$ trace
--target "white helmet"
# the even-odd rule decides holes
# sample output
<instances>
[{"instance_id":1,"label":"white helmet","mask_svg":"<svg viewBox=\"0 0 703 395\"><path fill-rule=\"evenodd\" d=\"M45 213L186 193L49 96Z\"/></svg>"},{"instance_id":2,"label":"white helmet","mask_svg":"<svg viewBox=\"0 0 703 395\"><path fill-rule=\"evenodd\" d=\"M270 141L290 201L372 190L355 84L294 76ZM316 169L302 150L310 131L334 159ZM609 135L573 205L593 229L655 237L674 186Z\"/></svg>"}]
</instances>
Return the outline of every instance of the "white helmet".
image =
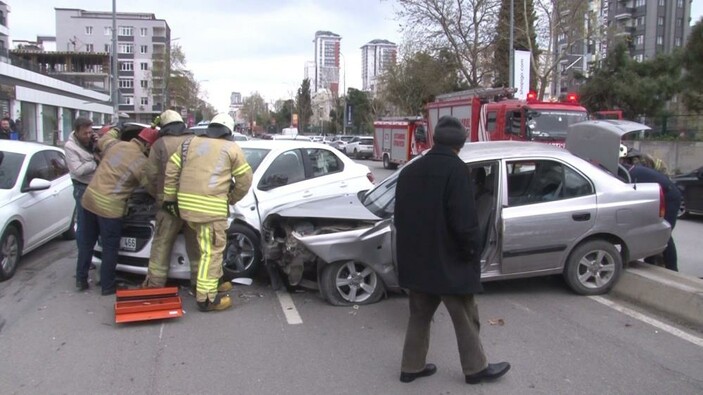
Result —
<instances>
[{"instance_id":1,"label":"white helmet","mask_svg":"<svg viewBox=\"0 0 703 395\"><path fill-rule=\"evenodd\" d=\"M628 151L628 147L623 144L620 144L619 151L619 158L623 158L627 157Z\"/></svg>"},{"instance_id":2,"label":"white helmet","mask_svg":"<svg viewBox=\"0 0 703 395\"><path fill-rule=\"evenodd\" d=\"M230 133L234 130L234 122L233 118L229 115L225 113L221 113L214 116L210 123L210 125L215 124L223 125L229 129Z\"/></svg>"},{"instance_id":3,"label":"white helmet","mask_svg":"<svg viewBox=\"0 0 703 395\"><path fill-rule=\"evenodd\" d=\"M167 110L163 112L162 112L159 117L159 126L164 126L172 123L177 122L183 123L184 122L180 114L173 110Z\"/></svg>"}]
</instances>

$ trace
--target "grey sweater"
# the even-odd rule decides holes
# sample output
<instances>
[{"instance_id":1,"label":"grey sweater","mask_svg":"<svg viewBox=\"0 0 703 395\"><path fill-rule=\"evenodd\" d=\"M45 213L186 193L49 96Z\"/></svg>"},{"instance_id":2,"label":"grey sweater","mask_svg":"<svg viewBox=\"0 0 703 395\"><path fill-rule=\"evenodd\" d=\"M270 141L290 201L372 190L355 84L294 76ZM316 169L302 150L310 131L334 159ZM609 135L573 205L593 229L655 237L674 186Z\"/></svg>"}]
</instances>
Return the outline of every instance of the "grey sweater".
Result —
<instances>
[{"instance_id":1,"label":"grey sweater","mask_svg":"<svg viewBox=\"0 0 703 395\"><path fill-rule=\"evenodd\" d=\"M89 184L96 170L98 165L94 158L93 153L81 144L76 138L73 131L64 145L67 165L69 169L71 178L76 181L86 184Z\"/></svg>"}]
</instances>

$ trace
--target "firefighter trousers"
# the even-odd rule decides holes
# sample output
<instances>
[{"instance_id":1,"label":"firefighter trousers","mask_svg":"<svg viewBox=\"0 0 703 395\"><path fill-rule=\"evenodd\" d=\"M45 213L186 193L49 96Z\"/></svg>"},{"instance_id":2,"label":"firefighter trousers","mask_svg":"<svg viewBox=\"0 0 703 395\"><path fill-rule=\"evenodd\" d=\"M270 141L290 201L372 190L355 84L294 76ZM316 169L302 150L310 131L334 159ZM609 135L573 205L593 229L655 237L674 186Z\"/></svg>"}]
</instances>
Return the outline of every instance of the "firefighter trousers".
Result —
<instances>
[{"instance_id":1,"label":"firefighter trousers","mask_svg":"<svg viewBox=\"0 0 703 395\"><path fill-rule=\"evenodd\" d=\"M217 295L219 281L223 274L222 264L224 250L226 246L226 240L227 220L224 219L206 223L200 223L188 222L188 226L195 231L199 247L200 257L197 274L196 297L196 302L204 302L207 300L214 302Z\"/></svg>"},{"instance_id":2,"label":"firefighter trousers","mask_svg":"<svg viewBox=\"0 0 703 395\"><path fill-rule=\"evenodd\" d=\"M155 235L153 239L148 267L148 272L143 287L163 287L165 286L170 265L172 251L175 240L182 229L185 239L185 246L187 255L190 262L191 274L191 283L195 285L195 277L197 273L198 262L200 253L196 236L194 231L189 226L185 226L185 221L177 217L173 216L165 210L159 210L156 215L156 222Z\"/></svg>"}]
</instances>

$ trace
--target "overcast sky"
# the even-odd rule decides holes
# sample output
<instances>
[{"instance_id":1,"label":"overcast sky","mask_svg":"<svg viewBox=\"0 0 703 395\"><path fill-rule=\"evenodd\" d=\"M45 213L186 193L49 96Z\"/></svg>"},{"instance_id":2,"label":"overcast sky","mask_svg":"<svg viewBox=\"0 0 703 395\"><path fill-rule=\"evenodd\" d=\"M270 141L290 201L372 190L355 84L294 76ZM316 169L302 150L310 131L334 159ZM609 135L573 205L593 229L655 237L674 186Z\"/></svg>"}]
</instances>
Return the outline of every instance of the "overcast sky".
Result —
<instances>
[{"instance_id":1,"label":"overcast sky","mask_svg":"<svg viewBox=\"0 0 703 395\"><path fill-rule=\"evenodd\" d=\"M184 49L188 65L207 93L210 101L220 111L227 110L231 91L239 91L244 97L257 90L269 102L295 94L303 79L305 61L314 59L313 41L316 30L329 30L342 36L341 48L347 72L342 71L340 85L361 89L361 46L374 39L385 39L401 44L401 36L393 9L394 0L167 0L117 0L117 12L147 12L167 21L171 29L171 36ZM111 11L111 0L3 0L11 6L9 18L11 39L35 40L37 35L55 35L55 8L78 8L91 11ZM691 3L692 25L703 15L703 1L695 0Z\"/></svg>"}]
</instances>

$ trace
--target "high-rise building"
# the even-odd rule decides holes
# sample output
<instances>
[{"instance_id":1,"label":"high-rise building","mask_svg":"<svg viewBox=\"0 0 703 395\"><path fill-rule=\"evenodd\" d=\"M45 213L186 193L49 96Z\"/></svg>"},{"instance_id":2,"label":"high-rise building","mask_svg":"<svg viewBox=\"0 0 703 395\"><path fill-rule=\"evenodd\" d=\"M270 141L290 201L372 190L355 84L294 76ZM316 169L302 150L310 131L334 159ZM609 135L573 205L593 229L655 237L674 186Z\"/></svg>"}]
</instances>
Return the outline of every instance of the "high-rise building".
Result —
<instances>
[{"instance_id":1,"label":"high-rise building","mask_svg":"<svg viewBox=\"0 0 703 395\"><path fill-rule=\"evenodd\" d=\"M340 47L341 37L334 33L327 31L317 31L315 34L314 44L315 48L315 82L313 91L317 92L324 89L329 90L335 97L339 93Z\"/></svg>"},{"instance_id":2,"label":"high-rise building","mask_svg":"<svg viewBox=\"0 0 703 395\"><path fill-rule=\"evenodd\" d=\"M10 46L9 32L8 23L8 14L10 10L9 6L4 2L0 0L0 58L7 58L8 54L7 51Z\"/></svg>"},{"instance_id":3,"label":"high-rise building","mask_svg":"<svg viewBox=\"0 0 703 395\"><path fill-rule=\"evenodd\" d=\"M316 83L315 75L316 65L314 61L307 61L305 62L304 71L304 78L309 80L310 82L311 91L313 92L315 91Z\"/></svg>"},{"instance_id":4,"label":"high-rise building","mask_svg":"<svg viewBox=\"0 0 703 395\"><path fill-rule=\"evenodd\" d=\"M241 92L231 92L230 97L230 102L228 114L236 121L241 119L241 109L243 104Z\"/></svg>"},{"instance_id":5,"label":"high-rise building","mask_svg":"<svg viewBox=\"0 0 703 395\"><path fill-rule=\"evenodd\" d=\"M362 90L376 93L378 89L379 77L386 71L388 67L396 62L397 52L397 45L387 40L375 39L361 47L362 55Z\"/></svg>"},{"instance_id":6,"label":"high-rise building","mask_svg":"<svg viewBox=\"0 0 703 395\"><path fill-rule=\"evenodd\" d=\"M148 123L165 108L169 107L166 96L167 73L169 68L165 63L170 52L170 28L166 21L150 13L127 13L121 12L116 14L117 26L117 47L119 86L119 111L124 112L138 122ZM112 42L112 13L66 8L55 8L56 16L56 43L57 51L75 52L99 52L110 53Z\"/></svg>"}]
</instances>

